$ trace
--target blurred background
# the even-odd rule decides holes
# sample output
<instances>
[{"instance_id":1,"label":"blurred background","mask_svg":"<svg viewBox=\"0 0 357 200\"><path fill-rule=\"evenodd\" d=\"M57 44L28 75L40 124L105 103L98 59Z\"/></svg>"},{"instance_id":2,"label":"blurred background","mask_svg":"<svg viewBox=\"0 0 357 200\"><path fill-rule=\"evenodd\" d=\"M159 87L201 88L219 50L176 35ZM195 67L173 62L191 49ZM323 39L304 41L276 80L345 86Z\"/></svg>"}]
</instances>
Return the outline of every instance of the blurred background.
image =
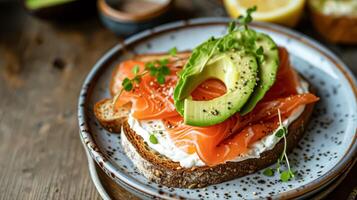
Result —
<instances>
[{"instance_id":1,"label":"blurred background","mask_svg":"<svg viewBox=\"0 0 357 200\"><path fill-rule=\"evenodd\" d=\"M0 148L0 199L94 199L99 197L90 179L87 169L86 158L78 136L76 108L80 87L85 77L100 56L107 50L127 37L142 30L172 21L201 17L236 17L245 12L246 8L257 5L259 11L253 15L255 20L271 22L285 26L307 35L322 43L339 56L352 71L357 75L357 0L202 0L30 0L0 0ZM337 192L334 197L343 199L349 195L345 192ZM356 185L356 179L349 179L344 188Z\"/></svg>"}]
</instances>

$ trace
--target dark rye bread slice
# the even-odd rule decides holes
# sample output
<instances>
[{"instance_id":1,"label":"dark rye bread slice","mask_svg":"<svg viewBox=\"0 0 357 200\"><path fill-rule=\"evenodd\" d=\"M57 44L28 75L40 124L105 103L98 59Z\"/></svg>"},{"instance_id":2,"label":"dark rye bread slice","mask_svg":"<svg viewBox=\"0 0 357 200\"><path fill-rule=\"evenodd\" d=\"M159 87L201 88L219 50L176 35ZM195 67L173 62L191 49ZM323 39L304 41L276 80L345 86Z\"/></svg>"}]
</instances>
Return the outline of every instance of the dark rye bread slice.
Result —
<instances>
[{"instance_id":1,"label":"dark rye bread slice","mask_svg":"<svg viewBox=\"0 0 357 200\"><path fill-rule=\"evenodd\" d=\"M188 188L200 188L230 180L253 173L270 165L276 162L283 150L284 144L283 140L279 141L273 149L263 152L260 156L260 158L249 159L238 162L229 162L212 167L203 166L203 167L182 168L178 162L174 162L160 154L149 148L142 138L131 129L126 120L123 125L123 130L121 134L122 141L122 145L126 154L132 161L139 171L147 178L159 184L165 185L169 187ZM308 123L313 110L314 104L310 104L305 107L304 112L289 126L287 138L287 151L290 152L298 143L301 138Z\"/></svg>"}]
</instances>

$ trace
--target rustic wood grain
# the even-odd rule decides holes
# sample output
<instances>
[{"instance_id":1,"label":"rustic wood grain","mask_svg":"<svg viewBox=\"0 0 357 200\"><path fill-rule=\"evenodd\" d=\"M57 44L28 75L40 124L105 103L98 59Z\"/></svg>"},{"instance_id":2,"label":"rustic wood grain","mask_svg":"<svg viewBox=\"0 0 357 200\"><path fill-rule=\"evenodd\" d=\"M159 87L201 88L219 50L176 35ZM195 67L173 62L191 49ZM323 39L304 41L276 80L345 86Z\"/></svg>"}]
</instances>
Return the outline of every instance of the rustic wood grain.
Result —
<instances>
[{"instance_id":1,"label":"rustic wood grain","mask_svg":"<svg viewBox=\"0 0 357 200\"><path fill-rule=\"evenodd\" d=\"M139 200L139 198L138 198L132 194L121 187L112 180L109 176L105 174L97 164L95 164L96 166L96 170L98 174L98 176L101 182L109 196L114 200L123 200L121 199L130 200Z\"/></svg>"},{"instance_id":2,"label":"rustic wood grain","mask_svg":"<svg viewBox=\"0 0 357 200\"><path fill-rule=\"evenodd\" d=\"M0 12L7 18L5 23L1 23L0 56L0 167L0 199L100 199L89 177L86 157L79 139L76 112L76 105L80 87L86 75L100 55L107 49L115 44L117 40L113 34L103 28L95 18L73 25L58 27L36 19L25 14L20 10L11 6L6 8L2 7ZM13 20L11 16L16 13Z\"/></svg>"}]
</instances>

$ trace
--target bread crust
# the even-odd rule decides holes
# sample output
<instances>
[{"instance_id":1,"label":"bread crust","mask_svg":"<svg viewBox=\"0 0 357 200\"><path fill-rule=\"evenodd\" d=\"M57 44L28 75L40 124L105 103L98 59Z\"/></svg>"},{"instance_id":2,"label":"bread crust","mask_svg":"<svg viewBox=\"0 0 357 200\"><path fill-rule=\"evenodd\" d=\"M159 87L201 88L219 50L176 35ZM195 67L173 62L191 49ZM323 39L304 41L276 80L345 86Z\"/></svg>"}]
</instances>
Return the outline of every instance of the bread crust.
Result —
<instances>
[{"instance_id":1,"label":"bread crust","mask_svg":"<svg viewBox=\"0 0 357 200\"><path fill-rule=\"evenodd\" d=\"M128 114L130 113L131 105L126 105L122 107L121 108L118 112L115 112L113 107L112 99L104 99L96 103L93 109L95 115L99 122L104 128L110 132L117 133L121 132L121 127L123 123L127 118Z\"/></svg>"},{"instance_id":2,"label":"bread crust","mask_svg":"<svg viewBox=\"0 0 357 200\"><path fill-rule=\"evenodd\" d=\"M260 156L260 158L254 158L245 160L238 162L229 162L211 167L206 166L189 168L182 168L178 162L174 162L168 159L149 148L142 138L131 129L126 120L123 124L122 139L122 144L124 151L141 173L149 179L159 184L165 185L169 187L188 188L200 188L230 180L250 174L262 169L276 162L283 150L284 146L284 140L279 141L273 149L263 152ZM289 126L289 132L287 136L287 151L289 152L296 146L303 135L305 127L307 126L313 110L314 104L308 104L305 108L303 113L293 122Z\"/></svg>"}]
</instances>

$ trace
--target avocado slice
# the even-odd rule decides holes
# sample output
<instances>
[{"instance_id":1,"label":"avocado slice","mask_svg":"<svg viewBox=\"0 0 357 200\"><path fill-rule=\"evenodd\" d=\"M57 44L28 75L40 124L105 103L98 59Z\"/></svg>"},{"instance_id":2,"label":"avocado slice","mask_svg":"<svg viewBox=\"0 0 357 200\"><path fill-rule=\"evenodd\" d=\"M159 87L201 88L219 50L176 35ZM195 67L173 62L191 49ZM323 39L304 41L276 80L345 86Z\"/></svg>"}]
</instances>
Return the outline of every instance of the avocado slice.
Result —
<instances>
[{"instance_id":1,"label":"avocado slice","mask_svg":"<svg viewBox=\"0 0 357 200\"><path fill-rule=\"evenodd\" d=\"M249 29L233 31L221 38L217 39L212 38L195 48L190 58L184 67L183 71L179 73L179 80L174 92L174 96L175 106L178 112L183 116L186 124L197 126L207 126L219 123L238 112L243 115L251 111L255 106L259 102L274 83L279 63L277 46L268 35ZM208 78L216 78L221 80L225 83L228 90L227 94L209 101L193 101L190 97L191 92L201 83ZM229 74L225 74L224 71L229 71ZM231 85L236 82L238 85Z\"/></svg>"},{"instance_id":2,"label":"avocado slice","mask_svg":"<svg viewBox=\"0 0 357 200\"><path fill-rule=\"evenodd\" d=\"M184 112L184 99L189 96L193 89L199 85L197 84L195 85L187 84L186 79L192 75L200 73L203 69L205 65L215 51L215 49L218 44L219 40L211 38L205 42L194 49L188 61L184 66L184 70L178 73L179 79L174 91L174 100L176 109L182 116Z\"/></svg>"},{"instance_id":3,"label":"avocado slice","mask_svg":"<svg viewBox=\"0 0 357 200\"><path fill-rule=\"evenodd\" d=\"M241 110L240 112L241 116L246 114L253 110L256 105L264 96L274 83L275 82L278 69L279 65L279 55L278 48L275 42L267 35L259 32L256 36L256 47L263 49L263 54L259 57L258 62L259 66L258 73L258 82L255 88L253 93L248 101Z\"/></svg>"},{"instance_id":4,"label":"avocado slice","mask_svg":"<svg viewBox=\"0 0 357 200\"><path fill-rule=\"evenodd\" d=\"M207 126L217 124L225 120L240 110L249 98L253 91L256 81L258 65L254 56L243 51L237 52L227 52L216 55L209 60L201 73L191 76L187 80L194 89L205 80L211 78L216 78L224 82L227 88L227 93L214 99L207 101L195 101L189 98L184 99L184 123L189 125L200 126Z\"/></svg>"}]
</instances>

